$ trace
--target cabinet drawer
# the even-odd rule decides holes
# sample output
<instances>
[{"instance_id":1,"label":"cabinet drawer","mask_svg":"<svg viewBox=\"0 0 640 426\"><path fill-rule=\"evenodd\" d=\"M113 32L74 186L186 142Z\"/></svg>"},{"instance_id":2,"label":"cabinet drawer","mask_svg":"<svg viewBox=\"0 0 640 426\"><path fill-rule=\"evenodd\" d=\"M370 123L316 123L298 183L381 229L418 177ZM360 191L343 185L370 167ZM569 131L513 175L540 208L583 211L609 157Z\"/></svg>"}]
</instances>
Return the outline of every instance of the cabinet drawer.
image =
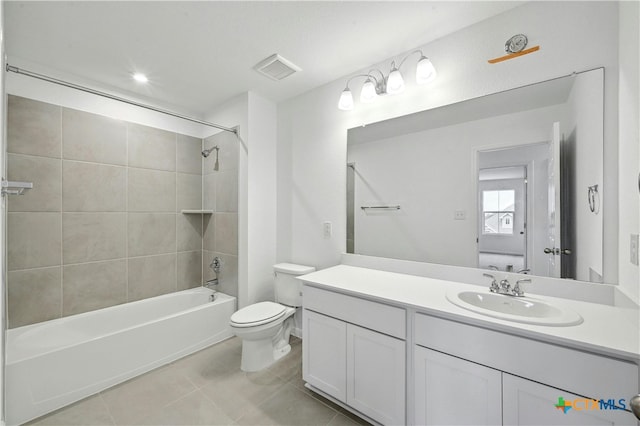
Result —
<instances>
[{"instance_id":1,"label":"cabinet drawer","mask_svg":"<svg viewBox=\"0 0 640 426\"><path fill-rule=\"evenodd\" d=\"M506 372L536 381L590 398L624 398L628 400L638 392L638 368L636 364L607 357L601 356L508 334L416 313L415 320L415 344L446 353Z\"/></svg>"},{"instance_id":2,"label":"cabinet drawer","mask_svg":"<svg viewBox=\"0 0 640 426\"><path fill-rule=\"evenodd\" d=\"M406 336L406 316L404 309L391 306L309 286L303 285L303 308L314 311L380 332L404 340Z\"/></svg>"}]
</instances>

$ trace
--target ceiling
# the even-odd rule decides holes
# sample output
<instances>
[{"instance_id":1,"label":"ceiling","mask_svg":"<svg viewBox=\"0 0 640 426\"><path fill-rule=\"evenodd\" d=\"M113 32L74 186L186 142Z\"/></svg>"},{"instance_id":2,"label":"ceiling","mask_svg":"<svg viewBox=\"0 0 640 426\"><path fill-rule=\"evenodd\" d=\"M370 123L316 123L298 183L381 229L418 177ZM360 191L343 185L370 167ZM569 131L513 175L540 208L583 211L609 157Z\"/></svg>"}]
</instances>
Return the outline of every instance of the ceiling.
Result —
<instances>
[{"instance_id":1,"label":"ceiling","mask_svg":"<svg viewBox=\"0 0 640 426\"><path fill-rule=\"evenodd\" d=\"M522 4L518 1L274 1L159 1L5 1L5 44L10 63L36 72L47 73L80 84L89 84L96 88L151 101L155 104L202 116L227 100L247 91L253 91L275 102L286 100L398 54L428 43L438 38ZM256 72L252 67L276 52L300 67L301 71L281 81L273 81ZM144 72L151 80L144 86L131 79L133 72Z\"/></svg>"}]
</instances>

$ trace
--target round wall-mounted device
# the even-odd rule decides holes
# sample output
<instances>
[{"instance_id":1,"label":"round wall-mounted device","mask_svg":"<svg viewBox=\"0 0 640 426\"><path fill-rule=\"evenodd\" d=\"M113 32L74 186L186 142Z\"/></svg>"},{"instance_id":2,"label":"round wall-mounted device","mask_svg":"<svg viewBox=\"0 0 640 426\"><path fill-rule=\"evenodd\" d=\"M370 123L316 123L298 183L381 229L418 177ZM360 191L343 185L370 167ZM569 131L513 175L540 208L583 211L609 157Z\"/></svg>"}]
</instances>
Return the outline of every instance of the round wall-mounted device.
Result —
<instances>
[{"instance_id":1,"label":"round wall-mounted device","mask_svg":"<svg viewBox=\"0 0 640 426\"><path fill-rule=\"evenodd\" d=\"M528 40L526 36L522 34L518 34L511 37L505 44L505 51L508 53L516 53L521 51L527 46Z\"/></svg>"}]
</instances>

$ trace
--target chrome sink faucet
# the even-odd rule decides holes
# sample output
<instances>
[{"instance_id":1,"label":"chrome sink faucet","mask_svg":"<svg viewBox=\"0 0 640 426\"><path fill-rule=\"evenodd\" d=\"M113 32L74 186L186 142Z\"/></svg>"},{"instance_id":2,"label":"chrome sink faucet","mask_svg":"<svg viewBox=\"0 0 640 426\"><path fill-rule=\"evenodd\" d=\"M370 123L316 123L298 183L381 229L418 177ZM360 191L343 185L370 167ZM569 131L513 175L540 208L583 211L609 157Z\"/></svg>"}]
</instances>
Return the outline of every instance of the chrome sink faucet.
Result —
<instances>
[{"instance_id":1,"label":"chrome sink faucet","mask_svg":"<svg viewBox=\"0 0 640 426\"><path fill-rule=\"evenodd\" d=\"M530 278L517 280L513 288L506 277L498 283L494 275L485 273L482 275L492 280L489 288L492 293L494 293L517 297L524 297L524 292L522 288L521 283L528 283L532 282Z\"/></svg>"}]
</instances>

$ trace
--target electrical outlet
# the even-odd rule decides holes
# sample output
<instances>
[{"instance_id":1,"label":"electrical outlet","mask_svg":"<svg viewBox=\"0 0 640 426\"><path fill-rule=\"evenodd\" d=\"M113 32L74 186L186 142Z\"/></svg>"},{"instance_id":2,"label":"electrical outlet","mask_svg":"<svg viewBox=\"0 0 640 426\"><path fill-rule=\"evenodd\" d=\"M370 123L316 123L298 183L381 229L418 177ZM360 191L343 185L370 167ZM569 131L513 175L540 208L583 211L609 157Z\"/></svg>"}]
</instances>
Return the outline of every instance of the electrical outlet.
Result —
<instances>
[{"instance_id":1,"label":"electrical outlet","mask_svg":"<svg viewBox=\"0 0 640 426\"><path fill-rule=\"evenodd\" d=\"M466 211L462 210L458 210L454 212L454 220L465 220L466 218Z\"/></svg>"},{"instance_id":2,"label":"electrical outlet","mask_svg":"<svg viewBox=\"0 0 640 426\"><path fill-rule=\"evenodd\" d=\"M639 234L631 234L630 239L630 262L635 265L639 265Z\"/></svg>"},{"instance_id":3,"label":"electrical outlet","mask_svg":"<svg viewBox=\"0 0 640 426\"><path fill-rule=\"evenodd\" d=\"M332 234L332 223L330 222L323 222L323 232L324 238L330 238Z\"/></svg>"}]
</instances>

